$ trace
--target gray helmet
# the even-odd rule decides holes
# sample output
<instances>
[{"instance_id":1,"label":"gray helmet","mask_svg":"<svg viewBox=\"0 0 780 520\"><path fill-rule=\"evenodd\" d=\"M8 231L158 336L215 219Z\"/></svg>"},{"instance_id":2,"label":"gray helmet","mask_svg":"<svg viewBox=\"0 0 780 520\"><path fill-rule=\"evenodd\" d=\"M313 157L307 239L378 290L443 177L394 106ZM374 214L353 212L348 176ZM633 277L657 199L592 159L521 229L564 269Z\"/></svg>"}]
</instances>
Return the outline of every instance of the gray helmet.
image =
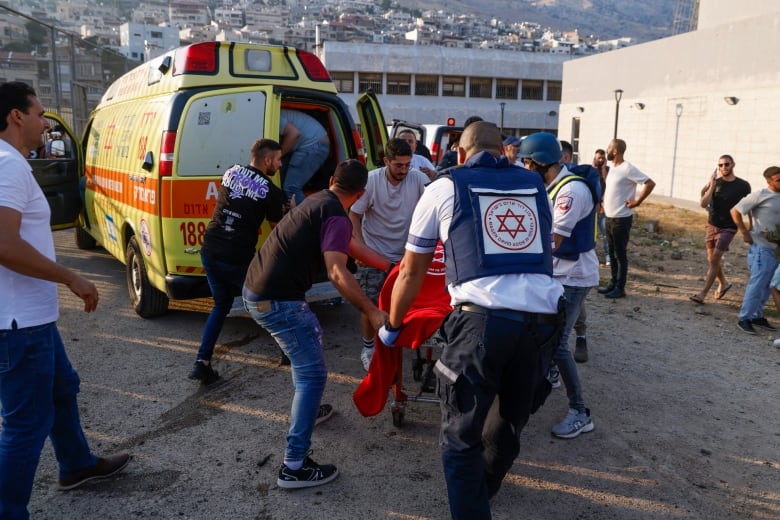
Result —
<instances>
[{"instance_id":1,"label":"gray helmet","mask_svg":"<svg viewBox=\"0 0 780 520\"><path fill-rule=\"evenodd\" d=\"M538 132L525 137L520 144L518 155L521 159L528 158L541 165L549 165L559 163L563 155L559 141L553 134L546 132Z\"/></svg>"}]
</instances>

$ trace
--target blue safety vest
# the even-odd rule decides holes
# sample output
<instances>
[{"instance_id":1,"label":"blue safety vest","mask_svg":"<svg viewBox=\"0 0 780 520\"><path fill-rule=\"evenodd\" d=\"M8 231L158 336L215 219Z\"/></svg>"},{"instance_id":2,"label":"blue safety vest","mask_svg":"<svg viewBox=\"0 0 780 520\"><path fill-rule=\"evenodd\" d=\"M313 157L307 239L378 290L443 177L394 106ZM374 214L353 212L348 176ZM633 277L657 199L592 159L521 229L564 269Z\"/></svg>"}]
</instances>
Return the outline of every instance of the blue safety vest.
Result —
<instances>
[{"instance_id":1,"label":"blue safety vest","mask_svg":"<svg viewBox=\"0 0 780 520\"><path fill-rule=\"evenodd\" d=\"M487 152L481 152L471 157L463 167L452 169L443 175L452 178L455 189L453 213L446 244L446 275L449 283L457 284L477 278L507 274L546 274L552 277L552 216L544 185L539 174L509 164L505 157L496 158Z\"/></svg>"},{"instance_id":2,"label":"blue safety vest","mask_svg":"<svg viewBox=\"0 0 780 520\"><path fill-rule=\"evenodd\" d=\"M588 216L577 222L570 236L563 239L558 248L553 254L554 257L574 261L578 260L580 253L589 251L595 247L597 231L597 219L598 205L594 202L592 208ZM555 186L551 187L548 193L551 201L555 206L557 195L562 187L569 182L574 181L582 182L587 185L586 179L578 175L572 174L561 179ZM593 193L591 190L591 199L593 199Z\"/></svg>"}]
</instances>

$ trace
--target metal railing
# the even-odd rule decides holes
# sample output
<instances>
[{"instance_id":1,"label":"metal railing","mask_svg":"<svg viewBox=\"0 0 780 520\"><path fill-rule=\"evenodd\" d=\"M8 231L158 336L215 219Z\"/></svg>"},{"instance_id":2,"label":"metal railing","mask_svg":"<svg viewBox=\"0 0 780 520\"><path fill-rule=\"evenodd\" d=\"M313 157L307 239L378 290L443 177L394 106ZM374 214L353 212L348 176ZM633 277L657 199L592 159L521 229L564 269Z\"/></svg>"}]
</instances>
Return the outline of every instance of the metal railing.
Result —
<instances>
[{"instance_id":1,"label":"metal railing","mask_svg":"<svg viewBox=\"0 0 780 520\"><path fill-rule=\"evenodd\" d=\"M5 22L6 31L0 38L2 46L0 65L0 81L22 81L32 85L45 108L60 115L73 129L80 136L90 113L97 105L108 86L116 79L139 64L112 49L61 28L50 22L38 19L0 4L0 23Z\"/></svg>"}]
</instances>

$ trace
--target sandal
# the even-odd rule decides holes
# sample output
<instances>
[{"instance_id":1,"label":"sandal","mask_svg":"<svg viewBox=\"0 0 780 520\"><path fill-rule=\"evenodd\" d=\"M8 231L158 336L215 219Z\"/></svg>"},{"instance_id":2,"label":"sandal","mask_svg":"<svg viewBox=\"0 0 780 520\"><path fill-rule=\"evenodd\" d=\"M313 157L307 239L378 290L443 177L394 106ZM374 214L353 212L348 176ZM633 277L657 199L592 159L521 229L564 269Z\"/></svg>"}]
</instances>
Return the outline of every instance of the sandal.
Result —
<instances>
[{"instance_id":1,"label":"sandal","mask_svg":"<svg viewBox=\"0 0 780 520\"><path fill-rule=\"evenodd\" d=\"M716 293L716 298L714 299L719 300L731 289L733 285L732 283L728 283L724 288Z\"/></svg>"},{"instance_id":2,"label":"sandal","mask_svg":"<svg viewBox=\"0 0 780 520\"><path fill-rule=\"evenodd\" d=\"M697 295L692 295L688 298L692 301L698 304L704 304L704 302L703 298L702 298Z\"/></svg>"}]
</instances>

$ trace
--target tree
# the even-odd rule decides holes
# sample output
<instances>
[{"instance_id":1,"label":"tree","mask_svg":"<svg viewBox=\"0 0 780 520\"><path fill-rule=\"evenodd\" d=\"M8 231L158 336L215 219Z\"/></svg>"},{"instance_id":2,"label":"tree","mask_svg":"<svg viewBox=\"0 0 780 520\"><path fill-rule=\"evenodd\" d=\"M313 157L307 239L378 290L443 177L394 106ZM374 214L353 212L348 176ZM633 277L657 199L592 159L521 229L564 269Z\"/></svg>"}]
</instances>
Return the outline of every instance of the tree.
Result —
<instances>
[{"instance_id":1,"label":"tree","mask_svg":"<svg viewBox=\"0 0 780 520\"><path fill-rule=\"evenodd\" d=\"M46 44L48 37L48 32L45 27L33 21L28 21L24 24L28 35L28 41L32 47L40 46Z\"/></svg>"}]
</instances>

